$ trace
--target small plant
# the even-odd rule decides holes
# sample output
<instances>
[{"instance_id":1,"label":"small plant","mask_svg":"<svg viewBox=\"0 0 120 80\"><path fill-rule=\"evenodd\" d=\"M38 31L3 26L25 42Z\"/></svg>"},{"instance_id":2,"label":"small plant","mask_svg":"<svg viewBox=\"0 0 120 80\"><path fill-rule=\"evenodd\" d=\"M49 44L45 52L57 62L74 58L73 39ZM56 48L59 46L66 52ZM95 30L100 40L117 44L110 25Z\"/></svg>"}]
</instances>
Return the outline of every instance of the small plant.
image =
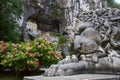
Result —
<instances>
[{"instance_id":1,"label":"small plant","mask_svg":"<svg viewBox=\"0 0 120 80\"><path fill-rule=\"evenodd\" d=\"M66 54L64 50L67 46L68 49L68 42L67 44L68 40L66 37L62 36L60 37L59 38L58 46L61 52L63 57L65 57L65 53Z\"/></svg>"},{"instance_id":2,"label":"small plant","mask_svg":"<svg viewBox=\"0 0 120 80\"><path fill-rule=\"evenodd\" d=\"M51 36L55 37L59 37L60 35L60 33L52 33Z\"/></svg>"},{"instance_id":3,"label":"small plant","mask_svg":"<svg viewBox=\"0 0 120 80\"><path fill-rule=\"evenodd\" d=\"M58 44L61 45L65 44L67 42L67 38L63 36L61 36L60 38L59 36L59 40Z\"/></svg>"}]
</instances>

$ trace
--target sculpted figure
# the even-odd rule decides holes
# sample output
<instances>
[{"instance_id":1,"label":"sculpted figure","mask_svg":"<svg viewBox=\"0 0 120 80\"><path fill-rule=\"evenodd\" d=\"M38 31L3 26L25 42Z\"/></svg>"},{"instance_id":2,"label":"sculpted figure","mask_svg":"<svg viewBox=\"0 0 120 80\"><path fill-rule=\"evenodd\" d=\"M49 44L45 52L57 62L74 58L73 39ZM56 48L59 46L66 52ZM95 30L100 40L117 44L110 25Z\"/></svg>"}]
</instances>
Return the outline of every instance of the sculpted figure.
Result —
<instances>
[{"instance_id":1,"label":"sculpted figure","mask_svg":"<svg viewBox=\"0 0 120 80\"><path fill-rule=\"evenodd\" d=\"M71 63L60 65L61 64L53 65L48 69L45 71L44 75L47 76L65 76L79 74L85 71L91 72L100 71L98 72L102 71L106 72L104 71L114 71L112 72L120 71L120 62L119 64L120 59L115 57L112 57L113 63L109 62L108 58L106 57L102 58L100 58L98 62L99 63L95 63L87 61L72 62Z\"/></svg>"},{"instance_id":2,"label":"sculpted figure","mask_svg":"<svg viewBox=\"0 0 120 80\"><path fill-rule=\"evenodd\" d=\"M30 42L32 40L38 39L40 36L40 32L41 34L40 30L37 29L37 23L33 22L35 21L28 20L26 23L26 31L25 40L26 42Z\"/></svg>"},{"instance_id":3,"label":"sculpted figure","mask_svg":"<svg viewBox=\"0 0 120 80\"><path fill-rule=\"evenodd\" d=\"M87 55L88 56L93 58L91 60L95 62L99 61L98 60L98 57L101 57L106 55L102 47L101 46L102 40L100 34L99 35L98 31L95 30L92 25L88 23L82 23L84 22L80 23L79 22L79 26L77 26L76 32L77 30L77 35L75 35L74 44L75 49L77 50L79 55L84 54L82 55ZM93 55L88 55L91 54Z\"/></svg>"},{"instance_id":4,"label":"sculpted figure","mask_svg":"<svg viewBox=\"0 0 120 80\"><path fill-rule=\"evenodd\" d=\"M119 24L120 24L119 20L120 20L119 16L120 10L116 9L108 8L104 8L102 9L84 13L80 13L80 15L78 18L80 22L75 26L74 45L74 47L76 51L76 55L68 56L66 56L66 58L62 60L57 64L53 65L45 71L44 75L47 76L63 76L70 75L79 74L86 71L90 72L103 71L112 71L113 73L116 72L120 72L120 38L119 34L120 32L120 28ZM87 18L82 18L85 17ZM98 12L99 10L99 14Z\"/></svg>"}]
</instances>

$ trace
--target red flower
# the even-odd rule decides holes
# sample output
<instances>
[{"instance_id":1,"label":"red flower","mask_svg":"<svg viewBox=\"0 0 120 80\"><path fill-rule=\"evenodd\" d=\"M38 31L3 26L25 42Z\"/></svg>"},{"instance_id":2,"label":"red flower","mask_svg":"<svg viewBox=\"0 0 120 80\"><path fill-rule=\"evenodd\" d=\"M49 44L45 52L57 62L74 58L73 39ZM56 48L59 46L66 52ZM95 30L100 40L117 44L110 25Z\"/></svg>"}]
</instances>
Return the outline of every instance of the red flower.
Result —
<instances>
[{"instance_id":1,"label":"red flower","mask_svg":"<svg viewBox=\"0 0 120 80\"><path fill-rule=\"evenodd\" d=\"M37 55L34 54L30 54L31 57L35 57Z\"/></svg>"},{"instance_id":2,"label":"red flower","mask_svg":"<svg viewBox=\"0 0 120 80\"><path fill-rule=\"evenodd\" d=\"M28 51L26 54L27 57L30 57L30 53Z\"/></svg>"},{"instance_id":3,"label":"red flower","mask_svg":"<svg viewBox=\"0 0 120 80\"><path fill-rule=\"evenodd\" d=\"M0 41L0 44L4 44L5 42L4 41Z\"/></svg>"},{"instance_id":4,"label":"red flower","mask_svg":"<svg viewBox=\"0 0 120 80\"><path fill-rule=\"evenodd\" d=\"M5 53L5 50L4 49L0 51L1 53Z\"/></svg>"}]
</instances>

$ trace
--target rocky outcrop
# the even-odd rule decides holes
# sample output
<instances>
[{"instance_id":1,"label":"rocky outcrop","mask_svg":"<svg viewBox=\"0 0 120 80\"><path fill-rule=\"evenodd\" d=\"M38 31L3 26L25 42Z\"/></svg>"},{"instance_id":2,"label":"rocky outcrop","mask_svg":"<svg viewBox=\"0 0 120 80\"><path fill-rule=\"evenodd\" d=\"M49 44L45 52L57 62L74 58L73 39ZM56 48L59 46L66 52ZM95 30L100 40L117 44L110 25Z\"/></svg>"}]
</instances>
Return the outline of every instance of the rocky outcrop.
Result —
<instances>
[{"instance_id":1,"label":"rocky outcrop","mask_svg":"<svg viewBox=\"0 0 120 80\"><path fill-rule=\"evenodd\" d=\"M57 4L56 0L23 0L23 8L24 12L23 15L23 19L21 29L23 33L23 41L26 37L27 32L26 34L26 28L27 24L26 24L28 20L32 20L36 22L37 25L39 30L44 31L53 32L51 31L58 32L61 30L59 28L60 24L59 26L60 22L60 17L57 16L62 13L60 11L59 9L58 10L59 5L60 4ZM56 12L58 11L60 12Z\"/></svg>"},{"instance_id":2,"label":"rocky outcrop","mask_svg":"<svg viewBox=\"0 0 120 80\"><path fill-rule=\"evenodd\" d=\"M65 29L67 28L71 28L67 26L70 26L74 29L76 25L76 17L80 14L78 13L85 12L91 10L95 10L97 8L101 8L106 7L107 3L107 1L105 0L88 0L90 1L86 0L23 0L23 10L24 8L23 19L21 29L23 33L23 40L25 36L26 23L28 19L32 19L36 21L38 26L38 29L44 31L53 31L62 33L67 30Z\"/></svg>"},{"instance_id":3,"label":"rocky outcrop","mask_svg":"<svg viewBox=\"0 0 120 80\"><path fill-rule=\"evenodd\" d=\"M120 71L120 47L120 35L119 37L120 29L120 11L119 9L111 8L107 7L106 2L105 0L70 0L72 1L76 1L80 2L80 9L79 13L75 13L74 10L75 9L79 9L74 7L72 8L68 6L72 4L66 5L69 7L67 8L73 9L72 12L77 15L71 16L68 17L70 18L66 18L68 23L69 23L70 19L72 16L73 20L69 25L65 31L68 35L70 40L72 38L74 41L74 46L77 52L78 56L76 57L72 56L68 56L57 64L56 65L52 65L50 68L45 71L45 76L55 76L72 75L81 73L81 71L114 71L112 72ZM69 36L71 33L72 35L74 31L75 34L73 39L73 35ZM67 30L71 30L71 32L70 32ZM81 3L83 3L85 4L81 4ZM95 4L93 5L90 4ZM71 15L72 11L70 14ZM69 15L68 13L67 15Z\"/></svg>"},{"instance_id":4,"label":"rocky outcrop","mask_svg":"<svg viewBox=\"0 0 120 80\"><path fill-rule=\"evenodd\" d=\"M70 41L70 42L74 42L74 47L76 51L77 56L74 55L70 56L66 56L66 58L62 60L57 64L56 65L52 65L50 68L45 71L45 75L48 76L56 76L69 75L78 74L82 71L105 71L111 71L115 72L116 71L120 71L120 44L120 35L119 37L120 29L120 10L112 8L107 7L107 1L105 0L58 0L58 2L62 4L57 8L57 12L60 10L64 10L65 18L64 17L62 22L61 20L62 25L64 24L65 28L64 26L62 30L63 31L63 35L67 35L67 36ZM57 29L58 33L60 29L59 23L61 18L60 18L53 16L54 11L51 10L54 9L54 4L57 3L56 0L40 0L40 2L36 2L32 0L26 0L24 4L24 11L25 9L24 16L25 16L23 19L25 23L23 23L23 27L26 28L26 24L27 20L31 19L36 21L37 25L40 30L48 29L49 30L53 28L54 24L59 27ZM28 29L28 34L32 35L32 37L35 32L40 32L35 29L36 31ZM69 53L68 51L70 46L69 47L65 49L68 50L65 52ZM41 23L45 25L40 28ZM46 25L50 25L53 27L47 27ZM45 3L47 4L44 4L45 1L49 1ZM54 39L53 39L55 41L58 41ZM52 39L51 37L50 40L52 40Z\"/></svg>"},{"instance_id":5,"label":"rocky outcrop","mask_svg":"<svg viewBox=\"0 0 120 80\"><path fill-rule=\"evenodd\" d=\"M64 4L64 6L61 6L64 8L65 12L65 18L67 21L67 26L73 26L74 28L75 24L75 21L76 17L80 14L78 13L85 12L86 12L97 9L98 8L103 8L107 7L108 3L107 5L107 0L62 0Z\"/></svg>"}]
</instances>

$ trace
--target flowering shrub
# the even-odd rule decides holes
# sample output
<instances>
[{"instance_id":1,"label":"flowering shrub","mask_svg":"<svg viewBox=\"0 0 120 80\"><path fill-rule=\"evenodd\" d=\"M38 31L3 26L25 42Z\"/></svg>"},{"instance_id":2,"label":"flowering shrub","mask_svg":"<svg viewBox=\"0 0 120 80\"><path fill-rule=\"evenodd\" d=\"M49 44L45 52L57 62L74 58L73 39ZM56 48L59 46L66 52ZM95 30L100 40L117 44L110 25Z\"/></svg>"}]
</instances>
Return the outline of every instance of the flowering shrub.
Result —
<instances>
[{"instance_id":1,"label":"flowering shrub","mask_svg":"<svg viewBox=\"0 0 120 80\"><path fill-rule=\"evenodd\" d=\"M0 63L3 67L8 68L10 68L14 70L22 70L27 69L32 70L42 67L47 67L51 65L51 64L55 64L56 63L61 59L62 59L62 57L60 53L61 52L56 51L56 45L52 43L42 39L38 39L38 40L33 41L29 43L27 43L15 44L10 42L8 43L3 42L5 41L0 41Z\"/></svg>"}]
</instances>

